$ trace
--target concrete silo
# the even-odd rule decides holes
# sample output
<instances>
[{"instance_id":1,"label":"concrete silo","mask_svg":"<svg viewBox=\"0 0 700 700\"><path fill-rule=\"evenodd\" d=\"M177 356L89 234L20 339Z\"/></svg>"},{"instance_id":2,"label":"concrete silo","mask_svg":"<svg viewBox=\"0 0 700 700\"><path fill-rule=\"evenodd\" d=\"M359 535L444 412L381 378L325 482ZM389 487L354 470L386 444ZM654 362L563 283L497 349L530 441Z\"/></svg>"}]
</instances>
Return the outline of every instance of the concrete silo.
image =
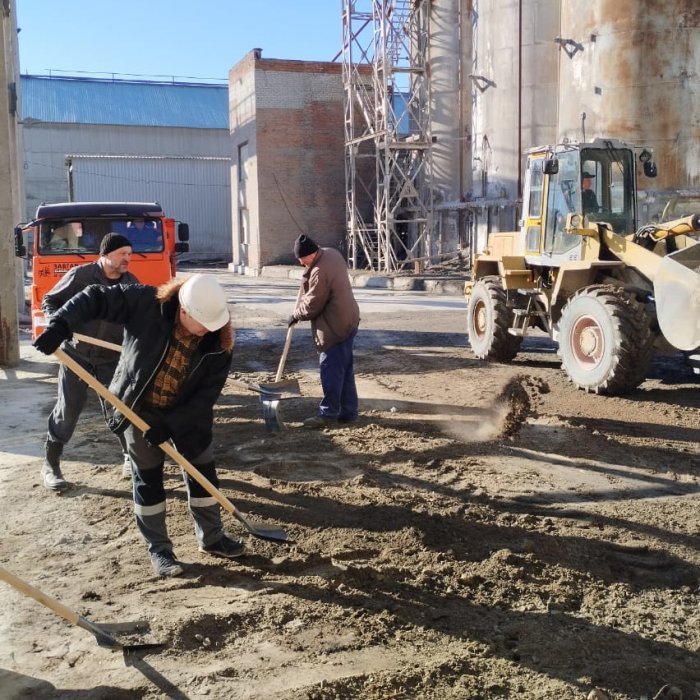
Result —
<instances>
[{"instance_id":1,"label":"concrete silo","mask_svg":"<svg viewBox=\"0 0 700 700\"><path fill-rule=\"evenodd\" d=\"M554 39L559 31L559 0L474 0L471 16L473 31L472 65L470 76L473 87L473 195L488 200L500 199L513 201L519 197L522 178L523 154L530 146L552 141L556 135L557 110L558 54Z\"/></svg>"},{"instance_id":2,"label":"concrete silo","mask_svg":"<svg viewBox=\"0 0 700 700\"><path fill-rule=\"evenodd\" d=\"M658 167L658 177L653 181L640 179L640 188L666 191L700 186L700 102L698 93L700 68L700 6L696 0L570 0L562 4L560 40L563 48L560 61L559 122L558 136L579 140L597 137L609 136L652 148Z\"/></svg>"}]
</instances>

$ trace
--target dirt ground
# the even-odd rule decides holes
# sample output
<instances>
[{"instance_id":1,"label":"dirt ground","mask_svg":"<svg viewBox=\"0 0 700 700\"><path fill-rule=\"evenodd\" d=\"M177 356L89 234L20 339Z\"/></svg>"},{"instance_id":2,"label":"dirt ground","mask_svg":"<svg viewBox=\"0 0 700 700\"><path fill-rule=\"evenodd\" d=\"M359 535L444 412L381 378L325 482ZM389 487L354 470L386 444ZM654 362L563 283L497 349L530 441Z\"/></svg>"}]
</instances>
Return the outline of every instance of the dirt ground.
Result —
<instances>
[{"instance_id":1,"label":"dirt ground","mask_svg":"<svg viewBox=\"0 0 700 700\"><path fill-rule=\"evenodd\" d=\"M251 520L284 528L293 542L281 545L250 537L235 517L224 515L230 534L246 539L248 555L235 563L198 553L177 466L166 465L169 529L186 575L168 580L155 578L133 521L129 482L121 479L116 441L108 435L93 400L66 452L64 473L74 487L62 497L45 491L39 477L45 418L54 398L56 365L25 344L18 370L0 370L0 507L3 513L0 564L97 624L147 619L151 631L130 640L163 641L164 648L127 656L98 646L92 635L0 583L0 698L9 699L237 698L296 700L420 698L625 699L700 698L700 384L679 358L659 360L640 389L625 398L604 398L577 391L561 372L554 347L545 339L530 338L512 365L483 365L465 347L463 310L441 308L415 313L408 304L398 310L365 314L357 342L356 365L363 414L358 424L319 431L303 430L300 421L315 413L320 387L307 327L297 329L286 376L299 379L303 396L280 402L287 431L267 433L257 395L228 384L216 409L215 443L222 491ZM234 306L238 334L233 376L255 381L273 375L285 333L284 321L241 297Z\"/></svg>"}]
</instances>

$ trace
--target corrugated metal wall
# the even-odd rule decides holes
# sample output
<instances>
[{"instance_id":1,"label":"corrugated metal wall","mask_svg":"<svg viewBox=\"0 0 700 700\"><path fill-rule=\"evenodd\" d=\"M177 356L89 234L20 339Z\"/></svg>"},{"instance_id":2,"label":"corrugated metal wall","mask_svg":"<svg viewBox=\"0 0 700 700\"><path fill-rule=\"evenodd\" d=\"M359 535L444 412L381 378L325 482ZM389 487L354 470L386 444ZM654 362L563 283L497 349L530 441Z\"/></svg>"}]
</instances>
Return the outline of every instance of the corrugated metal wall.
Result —
<instances>
[{"instance_id":1,"label":"corrugated metal wall","mask_svg":"<svg viewBox=\"0 0 700 700\"><path fill-rule=\"evenodd\" d=\"M231 248L230 159L222 157L172 157L110 156L77 154L66 156L71 165L71 177L74 201L158 201L168 216L190 224L190 253L181 257L187 260L231 260Z\"/></svg>"}]
</instances>

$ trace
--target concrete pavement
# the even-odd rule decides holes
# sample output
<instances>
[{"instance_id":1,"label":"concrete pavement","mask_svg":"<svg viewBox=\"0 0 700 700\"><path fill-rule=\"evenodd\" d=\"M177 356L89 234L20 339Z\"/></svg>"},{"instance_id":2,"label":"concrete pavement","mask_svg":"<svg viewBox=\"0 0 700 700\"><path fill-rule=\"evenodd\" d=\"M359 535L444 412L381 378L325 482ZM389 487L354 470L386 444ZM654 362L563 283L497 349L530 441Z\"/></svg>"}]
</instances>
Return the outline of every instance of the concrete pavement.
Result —
<instances>
[{"instance_id":1,"label":"concrete pavement","mask_svg":"<svg viewBox=\"0 0 700 700\"><path fill-rule=\"evenodd\" d=\"M384 289L396 291L420 291L435 294L441 294L455 296L462 296L464 292L464 282L470 278L468 274L439 275L415 274L392 274L362 270L348 270L354 287L361 288ZM260 277L274 279L300 280L304 270L302 266L281 266L263 266Z\"/></svg>"}]
</instances>

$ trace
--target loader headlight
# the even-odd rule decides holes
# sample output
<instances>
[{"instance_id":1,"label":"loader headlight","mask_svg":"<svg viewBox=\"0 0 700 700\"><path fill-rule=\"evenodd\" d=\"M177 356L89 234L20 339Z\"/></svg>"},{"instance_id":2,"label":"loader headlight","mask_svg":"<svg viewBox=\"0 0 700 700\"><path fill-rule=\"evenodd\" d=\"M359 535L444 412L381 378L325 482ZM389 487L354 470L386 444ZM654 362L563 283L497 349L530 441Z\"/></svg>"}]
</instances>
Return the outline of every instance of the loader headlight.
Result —
<instances>
[{"instance_id":1,"label":"loader headlight","mask_svg":"<svg viewBox=\"0 0 700 700\"><path fill-rule=\"evenodd\" d=\"M581 214L575 213L571 213L573 214L569 214L567 222L567 228L573 229L582 228L583 224L583 220Z\"/></svg>"}]
</instances>

